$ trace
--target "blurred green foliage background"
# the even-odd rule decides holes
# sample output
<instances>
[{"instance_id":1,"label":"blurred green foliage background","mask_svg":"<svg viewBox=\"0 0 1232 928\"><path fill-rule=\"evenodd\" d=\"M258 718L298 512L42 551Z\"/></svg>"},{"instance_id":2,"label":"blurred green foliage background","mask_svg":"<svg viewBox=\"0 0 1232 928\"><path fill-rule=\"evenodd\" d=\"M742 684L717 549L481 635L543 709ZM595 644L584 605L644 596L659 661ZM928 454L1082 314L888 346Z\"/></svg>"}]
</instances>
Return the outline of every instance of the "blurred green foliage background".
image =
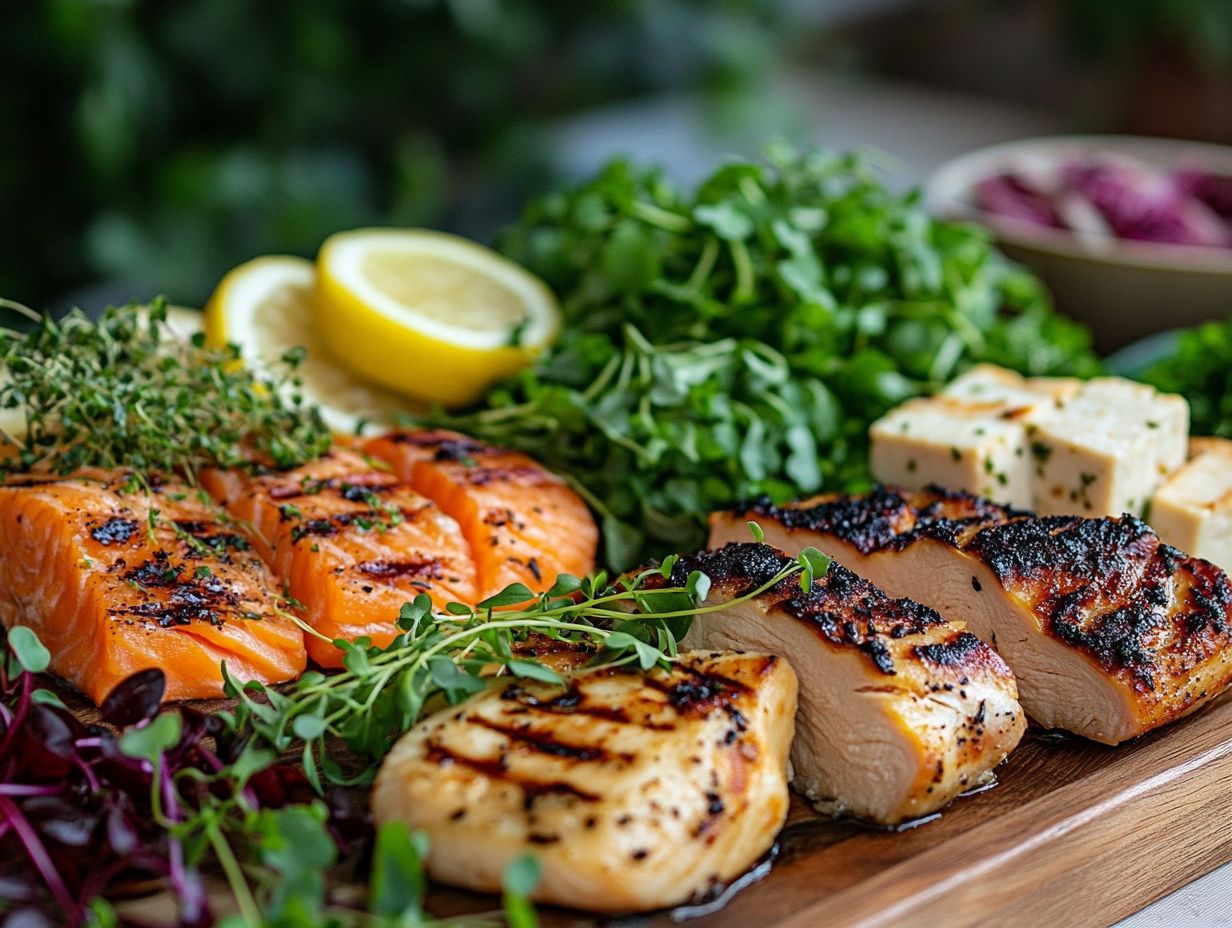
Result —
<instances>
[{"instance_id":1,"label":"blurred green foliage background","mask_svg":"<svg viewBox=\"0 0 1232 928\"><path fill-rule=\"evenodd\" d=\"M329 232L366 223L435 224L482 236L549 180L540 126L553 117L648 91L701 87L719 99L743 93L774 70L791 18L779 4L746 0L310 0L15 0L0 5L0 107L6 134L0 149L0 201L7 215L0 228L0 293L40 306L87 282L109 278L193 304L202 300L221 273L244 258L266 252L312 253Z\"/></svg>"},{"instance_id":2,"label":"blurred green foliage background","mask_svg":"<svg viewBox=\"0 0 1232 928\"><path fill-rule=\"evenodd\" d=\"M264 252L311 254L329 232L368 223L428 224L485 239L553 180L552 128L568 117L632 98L690 91L715 125L747 138L783 128L781 78L801 69L889 75L981 94L1003 93L1075 117L1074 129L1126 130L1223 139L1232 109L1232 0L470 0L0 0L0 209L0 294L44 307L99 281L112 282L103 300L164 293L177 302L200 303L221 274L239 261ZM968 65L991 37L1028 44L1033 29L1047 36L1042 63L1011 79L994 53L983 65ZM1087 71L1106 67L1112 78L1082 90ZM1041 86L1068 89L1037 100ZM1048 68L1065 67L1064 76L1050 83ZM817 125L808 141L827 138Z\"/></svg>"}]
</instances>

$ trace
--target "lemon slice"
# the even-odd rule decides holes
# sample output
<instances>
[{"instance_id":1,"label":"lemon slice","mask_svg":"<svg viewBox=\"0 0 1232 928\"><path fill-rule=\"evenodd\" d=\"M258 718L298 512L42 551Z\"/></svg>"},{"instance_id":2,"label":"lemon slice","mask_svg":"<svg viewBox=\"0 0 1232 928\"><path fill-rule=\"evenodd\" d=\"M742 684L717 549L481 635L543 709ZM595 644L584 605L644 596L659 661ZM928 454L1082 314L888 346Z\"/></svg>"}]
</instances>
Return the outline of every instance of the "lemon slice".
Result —
<instances>
[{"instance_id":1,"label":"lemon slice","mask_svg":"<svg viewBox=\"0 0 1232 928\"><path fill-rule=\"evenodd\" d=\"M445 233L421 230L363 229L333 235L323 245L318 258L318 328L334 356L356 372L392 388L429 401L455 406L475 400L489 384L524 368L553 340L561 324L554 296L540 280L516 264L473 242Z\"/></svg>"},{"instance_id":2,"label":"lemon slice","mask_svg":"<svg viewBox=\"0 0 1232 928\"><path fill-rule=\"evenodd\" d=\"M354 433L363 422L378 426L394 424L398 413L411 410L413 404L406 399L363 380L333 362L315 325L314 297L316 274L312 261L290 256L273 256L254 259L232 270L224 277L208 301L205 311L205 331L208 344L220 346L229 342L239 345L248 363L258 365L274 363L289 349L302 346L308 354L297 370L305 400L319 406L326 424L337 433Z\"/></svg>"}]
</instances>

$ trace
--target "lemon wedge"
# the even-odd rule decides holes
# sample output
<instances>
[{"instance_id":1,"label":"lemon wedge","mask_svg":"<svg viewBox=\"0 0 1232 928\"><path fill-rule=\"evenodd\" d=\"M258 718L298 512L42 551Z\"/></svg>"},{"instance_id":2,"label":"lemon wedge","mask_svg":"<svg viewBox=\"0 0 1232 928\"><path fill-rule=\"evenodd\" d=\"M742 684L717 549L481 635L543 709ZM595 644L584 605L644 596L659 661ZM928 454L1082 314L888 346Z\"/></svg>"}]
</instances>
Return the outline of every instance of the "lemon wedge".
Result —
<instances>
[{"instance_id":1,"label":"lemon wedge","mask_svg":"<svg viewBox=\"0 0 1232 928\"><path fill-rule=\"evenodd\" d=\"M451 234L422 230L362 229L334 235L325 242L317 259L318 328L333 355L352 370L389 387L429 401L455 407L477 399L488 385L525 367L556 337L561 320L554 296L538 278L487 248Z\"/></svg>"},{"instance_id":2,"label":"lemon wedge","mask_svg":"<svg viewBox=\"0 0 1232 928\"><path fill-rule=\"evenodd\" d=\"M304 399L319 406L326 424L337 433L354 433L363 422L377 426L394 424L398 412L408 411L413 405L407 399L361 379L334 362L316 325L315 297L316 273L313 263L299 257L271 256L254 259L232 270L221 281L206 305L204 320L207 344L220 346L230 342L239 345L247 362L258 366L275 362L290 349L302 346L308 354L297 370Z\"/></svg>"}]
</instances>

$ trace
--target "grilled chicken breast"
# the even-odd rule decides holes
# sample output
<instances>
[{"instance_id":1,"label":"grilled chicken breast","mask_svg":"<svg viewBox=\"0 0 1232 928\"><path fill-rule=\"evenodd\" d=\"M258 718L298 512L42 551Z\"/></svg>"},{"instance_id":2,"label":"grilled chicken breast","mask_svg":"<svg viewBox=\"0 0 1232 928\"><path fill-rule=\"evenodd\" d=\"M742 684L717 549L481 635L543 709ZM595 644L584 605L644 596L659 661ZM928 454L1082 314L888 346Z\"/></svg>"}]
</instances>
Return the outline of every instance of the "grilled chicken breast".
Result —
<instances>
[{"instance_id":1,"label":"grilled chicken breast","mask_svg":"<svg viewBox=\"0 0 1232 928\"><path fill-rule=\"evenodd\" d=\"M223 696L222 661L235 679L277 683L299 676L307 663L301 630L278 610L278 584L235 527L225 522L188 487L174 482L156 483L150 496L134 487L127 472L84 471L69 477L31 475L12 479L0 489L0 534L4 548L0 561L0 621L9 628L22 625L32 628L52 653L51 669L99 703L121 679L154 666L165 671L167 700Z\"/></svg>"},{"instance_id":2,"label":"grilled chicken breast","mask_svg":"<svg viewBox=\"0 0 1232 928\"><path fill-rule=\"evenodd\" d=\"M399 820L430 835L427 869L435 879L474 890L497 892L506 866L521 853L533 852L542 864L542 877L533 897L538 901L610 913L646 910L682 903L740 874L770 848L788 810L786 766L796 707L796 677L785 660L761 654L689 653L669 671L657 669L645 674L602 670L579 674L564 688L539 683L507 682L422 722L399 741L381 766L371 800L376 822Z\"/></svg>"},{"instance_id":3,"label":"grilled chicken breast","mask_svg":"<svg viewBox=\"0 0 1232 928\"><path fill-rule=\"evenodd\" d=\"M1186 714L1222 692L1232 680L1232 587L1222 570L1165 545L1145 523L1133 517L1087 519L1067 516L1035 517L962 493L931 489L920 493L880 489L863 496L826 496L784 508L762 505L712 517L711 543L717 546L746 533L745 520L756 519L769 542L793 552L812 544L894 595L911 597L968 626L1001 653L1017 675L1024 707L1037 722L1109 744L1125 741Z\"/></svg>"},{"instance_id":4,"label":"grilled chicken breast","mask_svg":"<svg viewBox=\"0 0 1232 928\"><path fill-rule=\"evenodd\" d=\"M1025 717L1017 701L1014 677L1000 657L959 623L944 621L936 612L909 600L895 600L835 563L806 594L794 576L752 600L696 617L683 643L687 647L754 649L785 656L795 666L800 682L797 734L792 752L793 786L825 808L890 825L931 813L980 780L1016 746L1025 729ZM767 545L731 544L717 551L681 557L671 581L683 585L690 571L703 571L711 580L710 602L732 599L767 583L792 561Z\"/></svg>"},{"instance_id":5,"label":"grilled chicken breast","mask_svg":"<svg viewBox=\"0 0 1232 928\"><path fill-rule=\"evenodd\" d=\"M431 499L459 524L471 548L477 568L478 599L488 598L515 583L523 583L536 593L551 587L559 573L586 576L593 568L599 532L584 502L562 479L519 452L486 445L457 433L438 430L396 431L365 442L364 451L390 464L398 476L418 492Z\"/></svg>"},{"instance_id":6,"label":"grilled chicken breast","mask_svg":"<svg viewBox=\"0 0 1232 928\"><path fill-rule=\"evenodd\" d=\"M287 588L307 622L330 640L307 636L308 654L321 666L340 667L342 654L331 639L366 637L381 647L394 638L401 605L426 591L440 608L452 601L475 602L475 571L469 548L456 521L389 472L373 466L357 453L337 449L297 469L254 476L238 471L206 471L201 482L248 531L255 546Z\"/></svg>"}]
</instances>

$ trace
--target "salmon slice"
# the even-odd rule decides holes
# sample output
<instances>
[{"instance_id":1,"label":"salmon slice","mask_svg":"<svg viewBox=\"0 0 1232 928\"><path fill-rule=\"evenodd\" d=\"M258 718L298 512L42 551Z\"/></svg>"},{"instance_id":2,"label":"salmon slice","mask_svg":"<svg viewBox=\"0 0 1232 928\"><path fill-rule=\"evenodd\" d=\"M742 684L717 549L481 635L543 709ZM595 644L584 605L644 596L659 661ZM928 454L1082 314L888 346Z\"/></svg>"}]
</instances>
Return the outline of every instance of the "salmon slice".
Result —
<instances>
[{"instance_id":1,"label":"salmon slice","mask_svg":"<svg viewBox=\"0 0 1232 928\"><path fill-rule=\"evenodd\" d=\"M834 562L805 592L795 575L747 600L732 602L765 585L793 562L771 546L745 543L679 558L667 583L681 587L693 571L702 571L711 581L707 605L725 607L694 618L681 647L761 651L786 657L799 677L799 714L791 754L794 786L825 811L848 814L884 824L895 824L930 814L982 781L1016 745L1027 728L1013 675L1002 659L960 623L947 621L931 609L907 599L894 599ZM655 574L649 586L664 582Z\"/></svg>"},{"instance_id":2,"label":"salmon slice","mask_svg":"<svg viewBox=\"0 0 1232 928\"><path fill-rule=\"evenodd\" d=\"M459 523L471 547L478 574L478 595L481 600L515 583L522 583L537 593L550 587L559 573L584 576L593 570L598 537L594 520L582 499L560 478L521 453L485 445L457 433L434 430L395 432L366 442L366 452L389 463L400 478L431 499Z\"/></svg>"},{"instance_id":3,"label":"salmon slice","mask_svg":"<svg viewBox=\"0 0 1232 928\"><path fill-rule=\"evenodd\" d=\"M1232 584L1221 569L1166 545L1138 518L1034 517L961 492L933 488L919 493L882 488L862 496L825 496L786 507L757 504L741 512L715 514L711 521L711 545L718 546L747 534L746 520L756 519L769 542L791 552L814 545L895 596L909 596L966 625L1001 653L1018 678L1023 707L1038 723L1109 744L1121 743L1193 711L1232 685Z\"/></svg>"},{"instance_id":4,"label":"salmon slice","mask_svg":"<svg viewBox=\"0 0 1232 928\"><path fill-rule=\"evenodd\" d=\"M293 470L253 476L239 471L209 471L202 474L202 484L248 531L253 543L282 582L307 623L331 641L307 635L308 654L321 666L341 667L342 653L331 640L367 637L377 646L386 646L395 636L401 606L426 591L440 609L450 602L475 602L475 572L468 545L455 520L388 471L378 468L354 451L336 449L321 458Z\"/></svg>"},{"instance_id":5,"label":"salmon slice","mask_svg":"<svg viewBox=\"0 0 1232 928\"><path fill-rule=\"evenodd\" d=\"M34 630L52 654L51 669L98 703L124 678L153 666L165 671L167 700L223 696L222 661L238 681L282 682L298 676L307 664L302 631L279 610L278 584L243 536L194 490L174 482L159 483L149 496L133 487L127 474L87 471L67 478L23 476L0 488L0 534L6 548L0 562L0 619L9 628L24 624Z\"/></svg>"}]
</instances>

